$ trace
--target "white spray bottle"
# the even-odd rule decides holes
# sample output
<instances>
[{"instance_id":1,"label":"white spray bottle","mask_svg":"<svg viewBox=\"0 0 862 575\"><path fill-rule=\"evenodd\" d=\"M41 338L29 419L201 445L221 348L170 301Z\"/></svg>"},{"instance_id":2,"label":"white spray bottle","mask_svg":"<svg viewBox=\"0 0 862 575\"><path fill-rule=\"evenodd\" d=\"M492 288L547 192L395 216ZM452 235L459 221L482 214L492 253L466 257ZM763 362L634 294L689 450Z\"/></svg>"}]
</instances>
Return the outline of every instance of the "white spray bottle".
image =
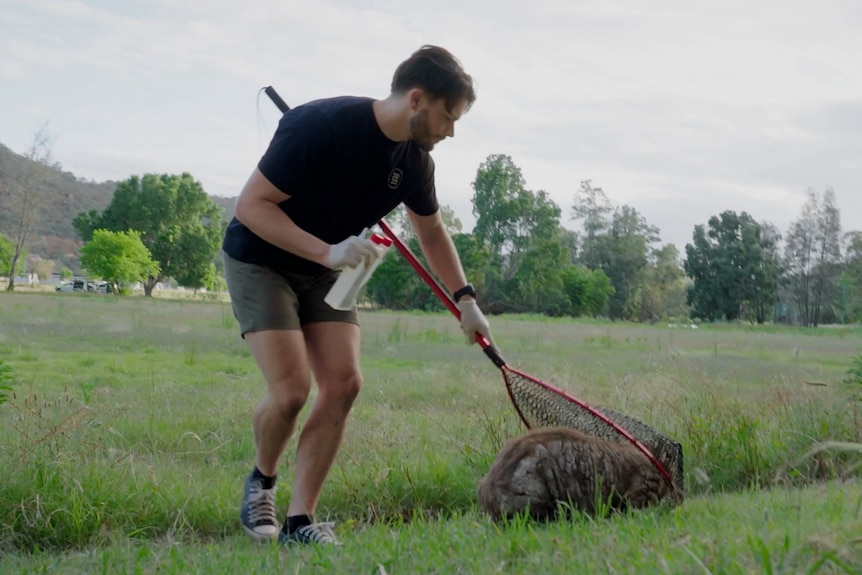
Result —
<instances>
[{"instance_id":1,"label":"white spray bottle","mask_svg":"<svg viewBox=\"0 0 862 575\"><path fill-rule=\"evenodd\" d=\"M358 266L344 268L326 296L323 300L334 309L343 310L350 310L355 306L357 297L361 289L367 282L382 260L392 242L390 238L374 233L369 238L380 247L381 254L370 264L362 263Z\"/></svg>"}]
</instances>

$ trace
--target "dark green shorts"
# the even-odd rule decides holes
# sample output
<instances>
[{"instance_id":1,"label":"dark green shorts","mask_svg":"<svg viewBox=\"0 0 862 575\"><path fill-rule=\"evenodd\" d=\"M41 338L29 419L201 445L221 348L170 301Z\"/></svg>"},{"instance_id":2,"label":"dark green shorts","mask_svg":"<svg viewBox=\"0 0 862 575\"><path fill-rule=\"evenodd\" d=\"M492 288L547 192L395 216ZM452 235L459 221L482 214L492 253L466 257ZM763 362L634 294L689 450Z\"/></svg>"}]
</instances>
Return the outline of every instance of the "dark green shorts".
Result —
<instances>
[{"instance_id":1,"label":"dark green shorts","mask_svg":"<svg viewBox=\"0 0 862 575\"><path fill-rule=\"evenodd\" d=\"M323 300L340 273L334 270L315 276L288 273L264 266L242 262L222 253L224 260L224 271L234 315L239 323L242 337L248 332L268 330L299 330L303 324L318 322L343 322L359 324L356 309L345 311L333 309Z\"/></svg>"}]
</instances>

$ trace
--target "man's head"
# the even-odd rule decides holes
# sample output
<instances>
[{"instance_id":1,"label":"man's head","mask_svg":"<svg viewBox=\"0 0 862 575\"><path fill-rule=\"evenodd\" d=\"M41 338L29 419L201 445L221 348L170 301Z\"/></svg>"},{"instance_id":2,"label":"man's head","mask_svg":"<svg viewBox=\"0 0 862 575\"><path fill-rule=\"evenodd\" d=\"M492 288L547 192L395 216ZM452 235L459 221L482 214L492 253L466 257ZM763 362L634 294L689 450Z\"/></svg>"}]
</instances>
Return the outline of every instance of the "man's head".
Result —
<instances>
[{"instance_id":1,"label":"man's head","mask_svg":"<svg viewBox=\"0 0 862 575\"><path fill-rule=\"evenodd\" d=\"M426 45L415 52L396 69L391 86L391 94L405 97L409 107L409 121L410 137L426 151L431 151L436 143L447 137L454 137L454 124L472 105L476 98L471 76L464 71L459 61L449 52L441 47Z\"/></svg>"}]
</instances>

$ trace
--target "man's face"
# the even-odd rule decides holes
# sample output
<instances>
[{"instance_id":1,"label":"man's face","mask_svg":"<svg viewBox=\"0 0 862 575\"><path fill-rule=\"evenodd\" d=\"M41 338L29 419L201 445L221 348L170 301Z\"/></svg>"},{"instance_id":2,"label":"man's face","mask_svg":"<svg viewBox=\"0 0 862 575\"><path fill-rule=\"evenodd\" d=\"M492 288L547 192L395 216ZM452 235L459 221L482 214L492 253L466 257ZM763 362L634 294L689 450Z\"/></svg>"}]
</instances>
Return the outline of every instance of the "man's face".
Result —
<instances>
[{"instance_id":1,"label":"man's face","mask_svg":"<svg viewBox=\"0 0 862 575\"><path fill-rule=\"evenodd\" d=\"M435 145L446 137L454 137L454 125L467 108L467 102L463 101L454 106L451 111L447 111L445 101L442 97L432 102L424 97L418 108L409 119L410 136L423 150L428 152L432 151Z\"/></svg>"}]
</instances>

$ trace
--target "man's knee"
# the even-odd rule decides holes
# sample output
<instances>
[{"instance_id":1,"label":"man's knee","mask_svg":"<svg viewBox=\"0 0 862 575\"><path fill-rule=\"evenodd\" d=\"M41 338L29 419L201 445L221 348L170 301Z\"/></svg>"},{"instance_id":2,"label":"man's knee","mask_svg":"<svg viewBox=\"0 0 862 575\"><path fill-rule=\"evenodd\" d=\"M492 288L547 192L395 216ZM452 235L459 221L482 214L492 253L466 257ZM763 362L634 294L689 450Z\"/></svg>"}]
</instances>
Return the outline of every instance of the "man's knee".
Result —
<instances>
[{"instance_id":1,"label":"man's knee","mask_svg":"<svg viewBox=\"0 0 862 575\"><path fill-rule=\"evenodd\" d=\"M298 378L292 378L288 380L269 385L271 389L278 389L275 392L271 391L268 395L266 400L270 405L283 419L292 420L296 418L306 403L309 395L310 385L306 378L302 379Z\"/></svg>"},{"instance_id":2,"label":"man's knee","mask_svg":"<svg viewBox=\"0 0 862 575\"><path fill-rule=\"evenodd\" d=\"M325 382L321 387L320 393L327 401L340 404L346 408L350 408L359 394L363 382L361 373L358 371L351 371L334 377L329 381Z\"/></svg>"}]
</instances>

